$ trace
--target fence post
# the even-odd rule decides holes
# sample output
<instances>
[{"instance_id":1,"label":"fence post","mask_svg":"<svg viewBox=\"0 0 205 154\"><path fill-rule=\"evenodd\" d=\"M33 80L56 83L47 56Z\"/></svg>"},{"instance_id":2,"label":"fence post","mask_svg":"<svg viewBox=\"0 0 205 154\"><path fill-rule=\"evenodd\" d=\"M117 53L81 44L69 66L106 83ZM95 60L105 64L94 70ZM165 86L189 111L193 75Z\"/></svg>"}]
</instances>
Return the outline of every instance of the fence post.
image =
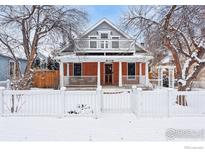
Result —
<instances>
[{"instance_id":1,"label":"fence post","mask_svg":"<svg viewBox=\"0 0 205 154\"><path fill-rule=\"evenodd\" d=\"M168 95L167 108L167 117L170 117L172 115L170 114L171 112L172 103L173 99L175 90L173 89L168 89Z\"/></svg>"},{"instance_id":2,"label":"fence post","mask_svg":"<svg viewBox=\"0 0 205 154\"><path fill-rule=\"evenodd\" d=\"M137 112L137 117L140 118L141 114L141 110L142 96L142 88L137 88L136 92L137 94L137 104L136 108Z\"/></svg>"},{"instance_id":3,"label":"fence post","mask_svg":"<svg viewBox=\"0 0 205 154\"><path fill-rule=\"evenodd\" d=\"M4 104L3 95L3 91L6 89L4 87L0 87L0 104L1 108L0 115L3 116L4 110Z\"/></svg>"},{"instance_id":4,"label":"fence post","mask_svg":"<svg viewBox=\"0 0 205 154\"><path fill-rule=\"evenodd\" d=\"M137 103L136 105L137 99L137 95L136 86L133 85L132 88L130 102L130 111L135 114L136 114L136 109Z\"/></svg>"},{"instance_id":5,"label":"fence post","mask_svg":"<svg viewBox=\"0 0 205 154\"><path fill-rule=\"evenodd\" d=\"M64 87L63 86L60 90L60 99L61 103L60 101L61 106L61 110L60 117L63 118L65 114L65 96L66 88Z\"/></svg>"},{"instance_id":6,"label":"fence post","mask_svg":"<svg viewBox=\"0 0 205 154\"><path fill-rule=\"evenodd\" d=\"M100 115L102 106L101 107L102 103L102 86L98 86L96 90L97 100L97 102L95 104L95 118L97 119L99 116Z\"/></svg>"}]
</instances>

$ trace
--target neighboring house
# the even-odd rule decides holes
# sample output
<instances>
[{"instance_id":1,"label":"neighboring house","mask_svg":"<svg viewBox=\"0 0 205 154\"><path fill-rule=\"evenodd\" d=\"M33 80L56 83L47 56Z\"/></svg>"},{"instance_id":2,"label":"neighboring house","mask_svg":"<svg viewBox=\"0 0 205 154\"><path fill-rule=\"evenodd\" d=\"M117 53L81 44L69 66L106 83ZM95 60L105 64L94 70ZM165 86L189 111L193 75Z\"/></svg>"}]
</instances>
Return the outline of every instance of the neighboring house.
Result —
<instances>
[{"instance_id":1,"label":"neighboring house","mask_svg":"<svg viewBox=\"0 0 205 154\"><path fill-rule=\"evenodd\" d=\"M130 36L121 30L108 20L104 18L98 22L92 27L86 31L80 36L73 40L74 44L72 44L62 50L61 51L58 57L56 57L60 64L60 87L70 87L107 86L119 86L117 87L131 86L133 85L145 87L149 85L148 68L148 64L152 57L141 45L137 44L135 40Z\"/></svg>"},{"instance_id":2,"label":"neighboring house","mask_svg":"<svg viewBox=\"0 0 205 154\"><path fill-rule=\"evenodd\" d=\"M0 53L0 81L4 81L8 79L12 79L15 73L15 63L10 56L9 56L5 54ZM25 69L27 60L20 58L19 57L19 61L20 71L23 73Z\"/></svg>"},{"instance_id":3,"label":"neighboring house","mask_svg":"<svg viewBox=\"0 0 205 154\"><path fill-rule=\"evenodd\" d=\"M41 50L37 52L37 54L36 58L34 62L34 67L37 68L43 69L47 69L48 60L48 56L44 54L45 53Z\"/></svg>"}]
</instances>

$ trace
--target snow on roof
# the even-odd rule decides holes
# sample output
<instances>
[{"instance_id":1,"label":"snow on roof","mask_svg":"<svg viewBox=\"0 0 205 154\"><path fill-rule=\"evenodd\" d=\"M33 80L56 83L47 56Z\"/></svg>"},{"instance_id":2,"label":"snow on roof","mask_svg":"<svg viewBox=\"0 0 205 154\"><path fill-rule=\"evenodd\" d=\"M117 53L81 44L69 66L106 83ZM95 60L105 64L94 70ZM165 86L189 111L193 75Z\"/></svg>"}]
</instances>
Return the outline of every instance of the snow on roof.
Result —
<instances>
[{"instance_id":1,"label":"snow on roof","mask_svg":"<svg viewBox=\"0 0 205 154\"><path fill-rule=\"evenodd\" d=\"M16 57L16 58L24 60L27 60L25 54L19 50L19 51L14 53ZM4 49L0 49L0 55L8 57L13 58L12 54Z\"/></svg>"},{"instance_id":2,"label":"snow on roof","mask_svg":"<svg viewBox=\"0 0 205 154\"><path fill-rule=\"evenodd\" d=\"M46 58L48 58L51 52L52 51L47 51L43 50L39 49L41 50L38 50L38 53L42 56Z\"/></svg>"},{"instance_id":3,"label":"snow on roof","mask_svg":"<svg viewBox=\"0 0 205 154\"><path fill-rule=\"evenodd\" d=\"M92 62L90 61L95 62L100 62L115 61L119 61L117 62L121 61L134 62L138 61L139 62L145 62L150 60L154 57L148 55L142 54L137 54L126 56L122 56L118 55L114 56L77 56L76 54L72 54L70 55L62 55L55 58L56 60L60 60L62 62L85 62L87 61Z\"/></svg>"}]
</instances>

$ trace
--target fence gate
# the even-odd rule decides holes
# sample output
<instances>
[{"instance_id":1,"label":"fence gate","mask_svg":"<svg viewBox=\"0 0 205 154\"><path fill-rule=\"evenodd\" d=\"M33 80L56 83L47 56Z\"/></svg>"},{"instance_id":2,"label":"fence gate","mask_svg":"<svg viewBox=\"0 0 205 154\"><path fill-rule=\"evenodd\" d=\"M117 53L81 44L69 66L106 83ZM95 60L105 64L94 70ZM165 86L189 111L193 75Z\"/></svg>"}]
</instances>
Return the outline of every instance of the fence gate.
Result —
<instances>
[{"instance_id":1,"label":"fence gate","mask_svg":"<svg viewBox=\"0 0 205 154\"><path fill-rule=\"evenodd\" d=\"M118 92L103 92L102 99L102 105L101 103L102 109L101 107L102 112L131 112L131 99L130 101L131 97L131 91L120 91Z\"/></svg>"}]
</instances>

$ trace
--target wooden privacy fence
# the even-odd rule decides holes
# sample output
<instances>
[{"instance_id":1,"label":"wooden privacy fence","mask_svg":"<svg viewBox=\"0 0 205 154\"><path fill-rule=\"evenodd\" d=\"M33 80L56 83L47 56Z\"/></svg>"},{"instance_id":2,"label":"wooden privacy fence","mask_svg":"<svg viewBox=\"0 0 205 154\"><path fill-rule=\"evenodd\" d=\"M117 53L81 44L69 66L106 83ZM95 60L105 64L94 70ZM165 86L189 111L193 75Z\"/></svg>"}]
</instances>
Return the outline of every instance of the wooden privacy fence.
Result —
<instances>
[{"instance_id":1,"label":"wooden privacy fence","mask_svg":"<svg viewBox=\"0 0 205 154\"><path fill-rule=\"evenodd\" d=\"M89 116L98 117L102 113L114 112L123 113L134 113L138 117L156 117L197 116L205 116L205 91L191 91L181 92L170 89L169 90L165 90L143 91L140 89L125 90L121 92L106 92L98 88L96 91L76 91L54 90L6 90L0 87L0 115L5 116L61 116L59 117L68 116ZM180 105L178 104L184 101L187 103L187 106Z\"/></svg>"},{"instance_id":2,"label":"wooden privacy fence","mask_svg":"<svg viewBox=\"0 0 205 154\"><path fill-rule=\"evenodd\" d=\"M33 84L32 82L33 87L38 88L52 88L57 89L59 85L59 71L57 70L35 70L33 78Z\"/></svg>"}]
</instances>

